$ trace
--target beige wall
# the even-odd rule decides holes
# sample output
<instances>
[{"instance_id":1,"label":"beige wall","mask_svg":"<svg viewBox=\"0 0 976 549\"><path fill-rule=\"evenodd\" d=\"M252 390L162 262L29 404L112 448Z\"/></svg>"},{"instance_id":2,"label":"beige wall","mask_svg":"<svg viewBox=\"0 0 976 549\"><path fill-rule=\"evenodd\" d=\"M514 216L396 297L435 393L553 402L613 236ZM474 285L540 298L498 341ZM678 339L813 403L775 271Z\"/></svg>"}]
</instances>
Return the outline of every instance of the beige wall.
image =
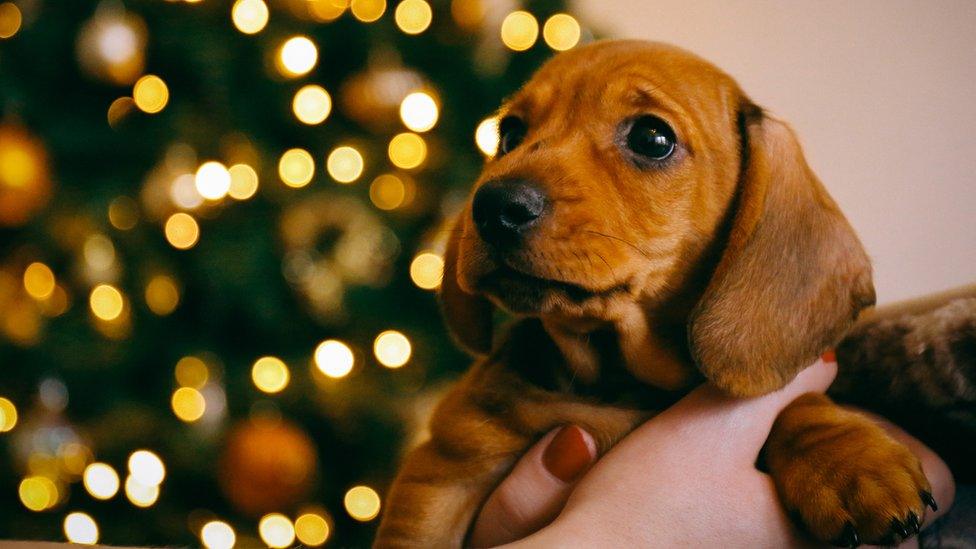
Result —
<instances>
[{"instance_id":1,"label":"beige wall","mask_svg":"<svg viewBox=\"0 0 976 549\"><path fill-rule=\"evenodd\" d=\"M674 43L706 57L733 75L754 100L792 123L800 135L809 161L847 214L873 258L879 302L888 302L976 281L976 3L972 0L818 0L814 1L710 0L577 0L579 13L609 36L652 39Z\"/></svg>"}]
</instances>

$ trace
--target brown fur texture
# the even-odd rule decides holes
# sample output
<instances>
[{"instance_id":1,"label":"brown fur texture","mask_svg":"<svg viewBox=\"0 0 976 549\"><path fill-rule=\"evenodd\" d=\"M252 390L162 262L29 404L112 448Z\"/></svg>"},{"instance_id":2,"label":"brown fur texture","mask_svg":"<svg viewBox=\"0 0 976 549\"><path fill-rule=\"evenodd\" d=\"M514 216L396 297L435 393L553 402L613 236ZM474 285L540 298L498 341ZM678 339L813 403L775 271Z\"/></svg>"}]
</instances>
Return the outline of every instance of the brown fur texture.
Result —
<instances>
[{"instance_id":1,"label":"brown fur texture","mask_svg":"<svg viewBox=\"0 0 976 549\"><path fill-rule=\"evenodd\" d=\"M869 261L852 229L806 163L792 130L754 105L728 75L694 55L666 45L634 41L598 42L554 57L502 109L502 115L519 117L528 129L522 144L487 163L474 188L500 180L527 179L545 191L546 213L516 249L500 250L482 239L472 219L471 203L460 214L447 249L441 295L446 322L460 344L481 358L439 406L432 420L430 440L410 453L391 489L376 543L377 547L455 547L461 545L477 509L522 453L544 433L561 424L575 423L594 435L601 454L643 420L664 409L705 379L734 396L755 396L780 388L845 334L861 310L875 301ZM929 486L903 449L858 414L841 409L823 397L810 396L787 409L765 453L780 494L815 538L848 542L853 529L868 543L900 538L891 521L921 514L919 494ZM679 146L668 160L650 164L628 153L622 135L635 117L650 113L669 122ZM494 305L522 317L503 338L493 338L491 315ZM868 494L840 481L867 483L875 469L891 473ZM812 490L835 497L808 497Z\"/></svg>"}]
</instances>

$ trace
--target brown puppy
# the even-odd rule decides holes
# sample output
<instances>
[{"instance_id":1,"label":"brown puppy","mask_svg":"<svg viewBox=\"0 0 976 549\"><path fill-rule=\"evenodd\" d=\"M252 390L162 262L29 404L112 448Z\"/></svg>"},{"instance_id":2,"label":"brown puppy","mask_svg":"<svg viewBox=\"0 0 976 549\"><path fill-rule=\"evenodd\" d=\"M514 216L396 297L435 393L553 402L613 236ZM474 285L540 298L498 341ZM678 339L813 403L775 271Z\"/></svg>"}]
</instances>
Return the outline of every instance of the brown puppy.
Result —
<instances>
[{"instance_id":1,"label":"brown puppy","mask_svg":"<svg viewBox=\"0 0 976 549\"><path fill-rule=\"evenodd\" d=\"M432 438L409 455L391 490L376 546L461 546L477 509L524 450L546 432L560 424L575 423L593 434L602 453L639 423L706 379L736 397L755 396L778 389L842 337L862 309L875 302L869 262L854 232L806 163L792 130L754 105L727 74L692 54L669 46L633 41L599 42L554 57L502 109L500 152L485 167L449 241L442 291L443 310L460 344L483 357L440 404L431 423ZM916 458L867 419L813 394L802 397L782 412L767 443L766 461L784 502L814 537L847 545L893 542L916 533L931 490ZM492 347L492 313L494 304L524 317Z\"/></svg>"}]
</instances>

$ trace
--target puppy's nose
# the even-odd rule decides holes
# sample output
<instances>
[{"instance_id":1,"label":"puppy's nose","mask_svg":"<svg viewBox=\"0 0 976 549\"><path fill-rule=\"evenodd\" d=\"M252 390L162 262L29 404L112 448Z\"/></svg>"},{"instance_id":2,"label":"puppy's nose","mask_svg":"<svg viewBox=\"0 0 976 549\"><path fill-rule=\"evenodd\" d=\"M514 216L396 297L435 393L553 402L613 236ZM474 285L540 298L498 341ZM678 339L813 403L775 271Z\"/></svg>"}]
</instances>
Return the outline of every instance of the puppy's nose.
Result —
<instances>
[{"instance_id":1,"label":"puppy's nose","mask_svg":"<svg viewBox=\"0 0 976 549\"><path fill-rule=\"evenodd\" d=\"M476 192L472 206L473 218L480 236L488 243L499 245L511 243L533 226L543 213L546 203L545 195L540 188L531 182L523 180L494 180L486 183Z\"/></svg>"}]
</instances>

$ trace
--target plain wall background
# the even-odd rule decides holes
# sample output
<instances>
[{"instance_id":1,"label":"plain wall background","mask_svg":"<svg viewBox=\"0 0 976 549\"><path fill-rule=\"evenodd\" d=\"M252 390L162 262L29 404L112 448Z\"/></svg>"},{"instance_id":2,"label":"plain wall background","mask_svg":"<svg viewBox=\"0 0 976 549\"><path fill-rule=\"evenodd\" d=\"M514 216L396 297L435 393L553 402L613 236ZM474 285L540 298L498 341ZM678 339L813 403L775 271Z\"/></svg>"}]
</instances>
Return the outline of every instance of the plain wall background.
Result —
<instances>
[{"instance_id":1,"label":"plain wall background","mask_svg":"<svg viewBox=\"0 0 976 549\"><path fill-rule=\"evenodd\" d=\"M808 160L851 221L873 259L879 302L890 302L976 281L976 3L972 0L818 0L813 2L746 0L577 0L578 11L588 24L611 37L652 39L676 44L707 58L734 76L754 101L790 122L798 132Z\"/></svg>"}]
</instances>

